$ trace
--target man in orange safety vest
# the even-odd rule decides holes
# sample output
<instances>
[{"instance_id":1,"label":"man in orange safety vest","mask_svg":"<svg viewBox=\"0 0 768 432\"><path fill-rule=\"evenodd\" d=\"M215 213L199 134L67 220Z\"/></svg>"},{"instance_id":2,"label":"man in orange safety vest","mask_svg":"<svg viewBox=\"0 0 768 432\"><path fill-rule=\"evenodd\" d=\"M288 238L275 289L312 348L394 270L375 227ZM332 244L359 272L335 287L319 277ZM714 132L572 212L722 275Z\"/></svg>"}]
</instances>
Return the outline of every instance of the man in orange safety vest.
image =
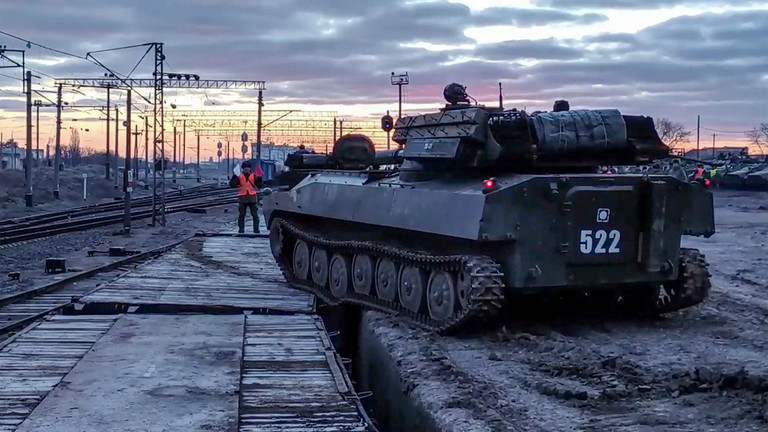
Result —
<instances>
[{"instance_id":1,"label":"man in orange safety vest","mask_svg":"<svg viewBox=\"0 0 768 432\"><path fill-rule=\"evenodd\" d=\"M238 225L239 233L244 233L246 209L249 209L253 220L253 229L254 233L259 233L258 202L257 188L261 187L263 183L263 172L258 164L254 173L251 170L252 166L249 160L241 163L242 171L240 175L233 175L229 182L230 187L238 187Z\"/></svg>"}]
</instances>

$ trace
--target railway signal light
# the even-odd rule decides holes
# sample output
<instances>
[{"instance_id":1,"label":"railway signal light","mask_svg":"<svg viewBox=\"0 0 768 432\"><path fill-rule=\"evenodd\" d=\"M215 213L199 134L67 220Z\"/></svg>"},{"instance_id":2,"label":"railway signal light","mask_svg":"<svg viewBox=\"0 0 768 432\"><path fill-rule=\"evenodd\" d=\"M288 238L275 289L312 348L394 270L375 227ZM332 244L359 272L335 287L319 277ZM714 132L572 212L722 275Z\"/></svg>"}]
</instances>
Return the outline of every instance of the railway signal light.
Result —
<instances>
[{"instance_id":1,"label":"railway signal light","mask_svg":"<svg viewBox=\"0 0 768 432\"><path fill-rule=\"evenodd\" d=\"M388 114L381 117L381 128L386 132L390 132L393 128L393 124L394 122L393 117Z\"/></svg>"}]
</instances>

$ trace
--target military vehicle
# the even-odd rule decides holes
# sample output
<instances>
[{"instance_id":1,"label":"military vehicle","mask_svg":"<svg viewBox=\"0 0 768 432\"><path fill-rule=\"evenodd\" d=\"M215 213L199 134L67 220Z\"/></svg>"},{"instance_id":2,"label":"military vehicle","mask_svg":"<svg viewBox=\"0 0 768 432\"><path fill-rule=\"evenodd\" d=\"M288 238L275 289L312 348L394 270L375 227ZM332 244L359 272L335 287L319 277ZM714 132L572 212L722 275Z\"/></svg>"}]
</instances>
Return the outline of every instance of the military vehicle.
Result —
<instances>
[{"instance_id":1,"label":"military vehicle","mask_svg":"<svg viewBox=\"0 0 768 432\"><path fill-rule=\"evenodd\" d=\"M760 164L755 167L747 176L745 183L745 187L749 189L762 190L768 190L768 164Z\"/></svg>"},{"instance_id":2,"label":"military vehicle","mask_svg":"<svg viewBox=\"0 0 768 432\"><path fill-rule=\"evenodd\" d=\"M266 197L264 204L272 252L289 283L332 304L349 303L402 316L419 325L440 332L453 332L469 326L493 325L518 296L579 292L605 297L614 307L665 313L695 305L706 299L710 286L708 267L699 250L681 248L681 235L710 236L714 233L712 194L704 187L663 175L595 173L601 165L637 165L668 157L670 149L660 140L650 117L622 115L618 110L572 110L534 113L471 104L463 86L453 83L444 89L447 105L437 112L400 118L395 124L394 141L403 146L401 164L393 169L372 169L370 156L350 168L306 170L297 182ZM327 166L334 157L328 156L319 165Z\"/></svg>"}]
</instances>

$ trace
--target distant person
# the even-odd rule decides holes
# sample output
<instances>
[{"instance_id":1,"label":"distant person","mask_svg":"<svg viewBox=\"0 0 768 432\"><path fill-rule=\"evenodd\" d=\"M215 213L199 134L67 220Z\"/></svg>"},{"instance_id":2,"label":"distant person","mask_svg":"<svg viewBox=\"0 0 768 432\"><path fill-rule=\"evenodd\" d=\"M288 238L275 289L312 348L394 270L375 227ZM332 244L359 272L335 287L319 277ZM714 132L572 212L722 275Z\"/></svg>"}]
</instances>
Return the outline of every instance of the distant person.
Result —
<instances>
[{"instance_id":1,"label":"distant person","mask_svg":"<svg viewBox=\"0 0 768 432\"><path fill-rule=\"evenodd\" d=\"M302 145L299 145L299 149L294 153L296 154L309 154L313 153L309 150L307 150L304 144L300 144Z\"/></svg>"},{"instance_id":2,"label":"distant person","mask_svg":"<svg viewBox=\"0 0 768 432\"><path fill-rule=\"evenodd\" d=\"M698 179L703 177L704 173L703 165L701 164L697 164L697 166L696 170L694 174L694 180Z\"/></svg>"},{"instance_id":3,"label":"distant person","mask_svg":"<svg viewBox=\"0 0 768 432\"><path fill-rule=\"evenodd\" d=\"M244 229L246 213L246 209L249 209L253 220L253 233L259 233L258 202L257 188L263 187L263 172L258 164L255 173L251 171L252 166L250 161L244 161L241 165L242 171L240 175L233 175L229 182L230 187L239 187L238 196L238 223L239 233L244 233Z\"/></svg>"}]
</instances>

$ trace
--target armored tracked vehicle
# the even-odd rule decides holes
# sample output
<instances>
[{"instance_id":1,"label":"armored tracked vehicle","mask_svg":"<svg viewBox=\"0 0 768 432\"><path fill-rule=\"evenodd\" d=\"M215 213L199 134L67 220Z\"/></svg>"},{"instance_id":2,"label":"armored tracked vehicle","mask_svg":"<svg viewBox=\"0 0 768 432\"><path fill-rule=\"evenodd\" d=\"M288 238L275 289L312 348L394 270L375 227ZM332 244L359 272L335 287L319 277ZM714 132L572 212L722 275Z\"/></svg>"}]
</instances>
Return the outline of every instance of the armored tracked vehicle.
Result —
<instances>
[{"instance_id":1,"label":"armored tracked vehicle","mask_svg":"<svg viewBox=\"0 0 768 432\"><path fill-rule=\"evenodd\" d=\"M471 324L494 324L508 303L521 296L578 292L604 296L618 307L664 313L696 305L706 299L710 286L708 267L700 251L680 248L681 235L710 236L714 233L712 194L701 185L683 182L665 175L597 174L597 166L647 164L670 155L668 147L659 139L650 117L622 115L618 110L573 110L533 113L470 104L464 87L454 83L445 88L446 106L437 112L400 118L396 123L393 139L403 146L401 164L390 171L365 167L305 170L299 181L266 197L264 204L272 252L292 286L314 293L329 304L350 303L402 316L421 326L446 333ZM328 155L322 164L330 164L334 158Z\"/></svg>"}]
</instances>

